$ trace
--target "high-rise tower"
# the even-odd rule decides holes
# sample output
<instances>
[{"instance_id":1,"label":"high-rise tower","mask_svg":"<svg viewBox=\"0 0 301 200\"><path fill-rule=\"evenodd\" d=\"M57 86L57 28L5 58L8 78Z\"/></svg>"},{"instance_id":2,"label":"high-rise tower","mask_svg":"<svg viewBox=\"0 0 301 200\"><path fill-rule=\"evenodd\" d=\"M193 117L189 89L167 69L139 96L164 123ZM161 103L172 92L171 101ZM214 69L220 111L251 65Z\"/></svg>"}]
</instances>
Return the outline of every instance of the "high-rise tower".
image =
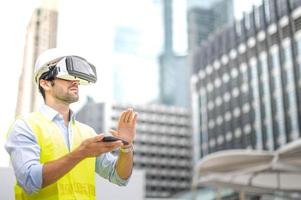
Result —
<instances>
[{"instance_id":1,"label":"high-rise tower","mask_svg":"<svg viewBox=\"0 0 301 200\"><path fill-rule=\"evenodd\" d=\"M27 27L27 30L24 49L23 64L19 81L18 96L15 115L18 115L36 110L39 100L38 87L34 84L33 80L34 66L36 60L39 54L43 51L47 49L56 47L57 35L57 31L58 11L57 13L58 2L57 0L49 2L50 1L42 1L41 7L36 9L35 10Z\"/></svg>"},{"instance_id":2,"label":"high-rise tower","mask_svg":"<svg viewBox=\"0 0 301 200\"><path fill-rule=\"evenodd\" d=\"M233 0L226 0L204 1L198 1L188 0L187 18L188 28L188 44L189 50L199 45L208 39L209 35L217 31L227 25L228 25L234 21Z\"/></svg>"}]
</instances>

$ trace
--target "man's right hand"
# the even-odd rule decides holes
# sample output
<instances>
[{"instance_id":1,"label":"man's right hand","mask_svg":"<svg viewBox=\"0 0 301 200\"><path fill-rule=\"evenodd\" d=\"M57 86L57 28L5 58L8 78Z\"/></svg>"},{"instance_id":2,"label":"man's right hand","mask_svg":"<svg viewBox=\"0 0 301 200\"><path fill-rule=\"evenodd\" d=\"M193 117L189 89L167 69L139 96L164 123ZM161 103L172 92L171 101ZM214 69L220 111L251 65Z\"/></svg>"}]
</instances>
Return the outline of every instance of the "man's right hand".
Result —
<instances>
[{"instance_id":1,"label":"man's right hand","mask_svg":"<svg viewBox=\"0 0 301 200\"><path fill-rule=\"evenodd\" d=\"M83 141L80 146L76 149L83 159L89 157L95 157L100 155L103 153L111 152L112 151L117 148L121 147L123 145L121 141L108 142L104 142L102 141L104 136L105 135L101 134L94 137L90 138L89 138Z\"/></svg>"},{"instance_id":2,"label":"man's right hand","mask_svg":"<svg viewBox=\"0 0 301 200\"><path fill-rule=\"evenodd\" d=\"M113 150L122 146L122 141L108 142L103 142L102 140L104 136L103 134L90 138L84 140L75 150L68 154L56 160L44 163L43 168L43 176L42 187L45 187L55 182L67 173L76 165L82 160L88 157L95 157L105 153L113 151Z\"/></svg>"}]
</instances>

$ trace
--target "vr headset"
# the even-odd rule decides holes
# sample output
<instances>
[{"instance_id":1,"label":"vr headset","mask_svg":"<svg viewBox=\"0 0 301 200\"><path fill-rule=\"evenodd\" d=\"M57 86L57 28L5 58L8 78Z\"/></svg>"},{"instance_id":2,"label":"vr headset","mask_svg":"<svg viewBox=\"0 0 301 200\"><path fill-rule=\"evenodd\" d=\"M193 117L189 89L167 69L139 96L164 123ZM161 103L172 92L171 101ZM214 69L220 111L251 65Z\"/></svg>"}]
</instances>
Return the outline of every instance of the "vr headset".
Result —
<instances>
[{"instance_id":1,"label":"vr headset","mask_svg":"<svg viewBox=\"0 0 301 200\"><path fill-rule=\"evenodd\" d=\"M45 72L40 78L42 79L49 80L56 78L67 80L78 80L80 85L84 85L92 83L95 83L97 80L97 76L95 66L86 61L84 58L76 56L69 56L62 58L59 62L52 64L48 65L49 71Z\"/></svg>"}]
</instances>

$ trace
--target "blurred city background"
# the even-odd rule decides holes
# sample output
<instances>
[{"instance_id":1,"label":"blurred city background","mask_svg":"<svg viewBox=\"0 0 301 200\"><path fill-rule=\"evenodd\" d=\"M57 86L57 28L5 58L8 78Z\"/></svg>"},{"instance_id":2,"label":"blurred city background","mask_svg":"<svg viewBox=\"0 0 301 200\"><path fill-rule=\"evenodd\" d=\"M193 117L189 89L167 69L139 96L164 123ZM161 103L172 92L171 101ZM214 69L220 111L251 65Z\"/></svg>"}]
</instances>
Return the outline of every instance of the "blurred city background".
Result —
<instances>
[{"instance_id":1,"label":"blurred city background","mask_svg":"<svg viewBox=\"0 0 301 200\"><path fill-rule=\"evenodd\" d=\"M9 159L3 147L6 133L15 116L36 110L42 100L32 80L34 63L39 53L48 48L59 47L76 52L91 61L97 68L99 80L94 86L80 86L80 101L72 106L79 120L92 126L99 134L117 126L119 112L128 107L133 107L139 114L135 143L134 172L128 187L121 189L97 178L97 195L99 199L114 199L149 200L165 199L200 200L223 199L227 200L244 199L301 199L301 131L301 0L126 0L97 1L93 0L14 0L8 1L0 0L0 20L1 28L0 47L2 70L1 84L0 163L0 189L6 187L8 192L1 191L4 199L10 199L13 185L13 173L9 165Z\"/></svg>"}]
</instances>

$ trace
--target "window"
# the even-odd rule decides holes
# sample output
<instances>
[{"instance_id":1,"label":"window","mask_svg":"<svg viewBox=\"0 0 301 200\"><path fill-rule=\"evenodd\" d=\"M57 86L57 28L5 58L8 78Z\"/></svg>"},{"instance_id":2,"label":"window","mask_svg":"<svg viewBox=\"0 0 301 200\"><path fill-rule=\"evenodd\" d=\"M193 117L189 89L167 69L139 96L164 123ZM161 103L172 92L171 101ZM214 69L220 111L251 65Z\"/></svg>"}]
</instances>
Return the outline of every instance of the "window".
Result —
<instances>
[{"instance_id":1,"label":"window","mask_svg":"<svg viewBox=\"0 0 301 200\"><path fill-rule=\"evenodd\" d=\"M270 149L268 150L273 150L273 138L272 119L271 102L269 78L269 74L267 62L267 58L266 54L262 54L260 55L260 59L262 70L262 74L263 78L262 79L263 91L264 95L263 96L264 105L264 110L263 110L265 118L264 120L266 128L267 134L267 141L266 146Z\"/></svg>"},{"instance_id":2,"label":"window","mask_svg":"<svg viewBox=\"0 0 301 200\"><path fill-rule=\"evenodd\" d=\"M284 61L286 65L293 63L292 62L292 55L290 45L289 44L285 46L284 49Z\"/></svg>"},{"instance_id":3,"label":"window","mask_svg":"<svg viewBox=\"0 0 301 200\"><path fill-rule=\"evenodd\" d=\"M301 77L301 37L299 37L296 42L297 44L298 59L298 60L299 68L298 66L300 75Z\"/></svg>"},{"instance_id":4,"label":"window","mask_svg":"<svg viewBox=\"0 0 301 200\"><path fill-rule=\"evenodd\" d=\"M289 42L288 44L284 45L284 55L285 59L286 73L287 79L286 92L287 90L286 94L288 98L288 110L290 110L290 112L286 114L290 117L289 123L291 124L289 125L292 129L291 132L299 132L298 123L298 118L297 113L293 111L297 107L296 96L296 91L294 81L295 83L294 76L292 66L292 60L291 47Z\"/></svg>"},{"instance_id":5,"label":"window","mask_svg":"<svg viewBox=\"0 0 301 200\"><path fill-rule=\"evenodd\" d=\"M260 15L261 7L257 7L255 10L255 14L254 12L255 16L255 24L258 29L260 26Z\"/></svg>"},{"instance_id":6,"label":"window","mask_svg":"<svg viewBox=\"0 0 301 200\"><path fill-rule=\"evenodd\" d=\"M265 6L264 7L265 15L267 22L268 23L269 23L271 19L270 6L270 1L268 0L264 0L264 4Z\"/></svg>"},{"instance_id":7,"label":"window","mask_svg":"<svg viewBox=\"0 0 301 200\"><path fill-rule=\"evenodd\" d=\"M250 14L246 14L245 17L245 26L248 31L251 27L251 18L250 20L251 15Z\"/></svg>"}]
</instances>

